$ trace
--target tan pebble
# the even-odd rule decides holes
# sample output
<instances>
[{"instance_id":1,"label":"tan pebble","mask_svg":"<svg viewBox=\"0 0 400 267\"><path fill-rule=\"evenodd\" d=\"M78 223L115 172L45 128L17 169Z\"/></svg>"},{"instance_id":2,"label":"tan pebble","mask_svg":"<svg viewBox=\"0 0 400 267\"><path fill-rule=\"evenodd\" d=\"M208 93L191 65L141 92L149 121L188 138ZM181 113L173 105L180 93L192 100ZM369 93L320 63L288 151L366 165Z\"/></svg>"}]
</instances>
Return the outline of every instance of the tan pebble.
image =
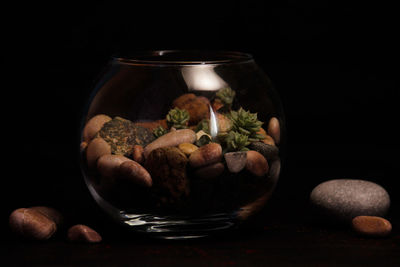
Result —
<instances>
[{"instance_id":1,"label":"tan pebble","mask_svg":"<svg viewBox=\"0 0 400 267\"><path fill-rule=\"evenodd\" d=\"M383 237L389 235L392 229L392 227L391 223L387 220L381 217L373 216L358 216L354 218L353 217L352 223L353 229L358 233L362 235L368 236L379 237Z\"/></svg>"},{"instance_id":2,"label":"tan pebble","mask_svg":"<svg viewBox=\"0 0 400 267\"><path fill-rule=\"evenodd\" d=\"M280 142L280 125L279 121L276 117L272 117L269 122L267 131L269 135L273 138L276 144L279 144Z\"/></svg>"},{"instance_id":3,"label":"tan pebble","mask_svg":"<svg viewBox=\"0 0 400 267\"><path fill-rule=\"evenodd\" d=\"M29 208L29 209L40 212L42 214L49 218L49 219L54 221L58 227L59 226L62 225L63 221L63 217L61 213L57 210L53 208L44 206L36 206Z\"/></svg>"},{"instance_id":4,"label":"tan pebble","mask_svg":"<svg viewBox=\"0 0 400 267\"><path fill-rule=\"evenodd\" d=\"M171 132L170 132L158 138L144 148L144 155L146 159L152 150L159 148L164 147L172 147L177 146L182 143L192 143L196 141L196 134L193 130L189 129L180 129L182 130L178 130Z\"/></svg>"},{"instance_id":5,"label":"tan pebble","mask_svg":"<svg viewBox=\"0 0 400 267\"><path fill-rule=\"evenodd\" d=\"M220 162L222 158L222 146L217 143L211 143L201 147L190 155L189 160L191 166L197 168L202 166L211 165L209 164Z\"/></svg>"},{"instance_id":6,"label":"tan pebble","mask_svg":"<svg viewBox=\"0 0 400 267\"><path fill-rule=\"evenodd\" d=\"M98 131L102 128L104 124L112 119L112 118L108 116L103 114L99 114L91 118L86 124L83 131L83 140L87 142L89 142L94 138Z\"/></svg>"},{"instance_id":7,"label":"tan pebble","mask_svg":"<svg viewBox=\"0 0 400 267\"><path fill-rule=\"evenodd\" d=\"M251 151L247 151L247 156L246 169L256 176L263 176L268 173L269 169L268 163L264 156L258 152L257 151L249 150Z\"/></svg>"},{"instance_id":8,"label":"tan pebble","mask_svg":"<svg viewBox=\"0 0 400 267\"><path fill-rule=\"evenodd\" d=\"M190 143L183 143L178 146L178 148L187 156L188 156L192 153L198 149L199 148L195 145Z\"/></svg>"},{"instance_id":9,"label":"tan pebble","mask_svg":"<svg viewBox=\"0 0 400 267\"><path fill-rule=\"evenodd\" d=\"M102 155L111 154L111 148L109 144L103 139L99 137L94 139L88 144L88 146L86 152L86 157L89 169L90 168L95 168L97 163L98 157L99 159Z\"/></svg>"},{"instance_id":10,"label":"tan pebble","mask_svg":"<svg viewBox=\"0 0 400 267\"><path fill-rule=\"evenodd\" d=\"M122 155L114 155L108 154L100 157L97 161L97 169L100 174L104 177L112 177L116 175L118 170L119 164L120 166L123 162L130 161L132 160Z\"/></svg>"},{"instance_id":11,"label":"tan pebble","mask_svg":"<svg viewBox=\"0 0 400 267\"><path fill-rule=\"evenodd\" d=\"M134 160L140 164L142 164L144 160L144 156L143 154L144 150L142 146L140 145L134 145L133 148L132 156Z\"/></svg>"},{"instance_id":12,"label":"tan pebble","mask_svg":"<svg viewBox=\"0 0 400 267\"><path fill-rule=\"evenodd\" d=\"M135 184L140 185L147 187L151 187L152 185L152 180L151 176L147 170L142 166L136 162L134 161L126 161L119 166L119 173L120 177L129 181Z\"/></svg>"},{"instance_id":13,"label":"tan pebble","mask_svg":"<svg viewBox=\"0 0 400 267\"><path fill-rule=\"evenodd\" d=\"M102 238L96 231L89 227L85 225L78 224L73 226L69 228L67 235L67 239L70 241L75 242L79 242L96 243L101 242Z\"/></svg>"},{"instance_id":14,"label":"tan pebble","mask_svg":"<svg viewBox=\"0 0 400 267\"><path fill-rule=\"evenodd\" d=\"M19 235L23 237L28 239L41 240L46 240L50 238L56 231L57 227L55 222L44 215L38 211L31 209L21 208L12 212L9 218L9 224L12 230Z\"/></svg>"},{"instance_id":15,"label":"tan pebble","mask_svg":"<svg viewBox=\"0 0 400 267\"><path fill-rule=\"evenodd\" d=\"M217 177L221 175L225 169L224 164L220 163L217 163L213 164L203 167L200 168L195 171L195 175L200 178L207 179L212 179Z\"/></svg>"}]
</instances>

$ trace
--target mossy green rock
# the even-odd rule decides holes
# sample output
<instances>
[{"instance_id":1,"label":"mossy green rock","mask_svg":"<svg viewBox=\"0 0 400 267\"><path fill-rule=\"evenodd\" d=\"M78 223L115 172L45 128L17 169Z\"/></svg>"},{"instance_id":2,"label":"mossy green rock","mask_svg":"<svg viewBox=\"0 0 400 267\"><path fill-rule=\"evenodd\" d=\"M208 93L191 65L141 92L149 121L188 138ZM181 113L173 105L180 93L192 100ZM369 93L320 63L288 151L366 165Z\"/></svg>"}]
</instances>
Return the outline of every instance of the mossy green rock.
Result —
<instances>
[{"instance_id":1,"label":"mossy green rock","mask_svg":"<svg viewBox=\"0 0 400 267\"><path fill-rule=\"evenodd\" d=\"M132 155L133 145L140 145L144 147L155 139L154 135L150 130L145 128L141 126L136 125L129 120L119 117L114 117L110 122L105 123L97 135L102 138L111 146L111 150L112 154L128 156Z\"/></svg>"}]
</instances>

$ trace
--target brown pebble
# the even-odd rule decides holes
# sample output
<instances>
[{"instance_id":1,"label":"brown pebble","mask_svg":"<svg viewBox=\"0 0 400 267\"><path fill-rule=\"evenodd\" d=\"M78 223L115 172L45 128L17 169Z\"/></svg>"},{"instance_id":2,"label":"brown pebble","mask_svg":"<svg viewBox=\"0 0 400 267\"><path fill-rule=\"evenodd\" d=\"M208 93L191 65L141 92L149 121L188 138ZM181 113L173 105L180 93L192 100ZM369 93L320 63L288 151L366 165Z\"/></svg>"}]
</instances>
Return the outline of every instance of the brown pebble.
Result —
<instances>
[{"instance_id":1,"label":"brown pebble","mask_svg":"<svg viewBox=\"0 0 400 267\"><path fill-rule=\"evenodd\" d=\"M53 208L44 206L36 206L29 208L29 209L40 212L42 214L49 218L49 219L54 221L58 227L63 224L63 217L61 213L57 210Z\"/></svg>"},{"instance_id":2,"label":"brown pebble","mask_svg":"<svg viewBox=\"0 0 400 267\"><path fill-rule=\"evenodd\" d=\"M90 168L95 168L97 163L97 160L102 156L107 154L111 154L111 148L109 144L103 139L99 137L97 137L92 140L89 144L86 150L86 156L89 169Z\"/></svg>"},{"instance_id":3,"label":"brown pebble","mask_svg":"<svg viewBox=\"0 0 400 267\"><path fill-rule=\"evenodd\" d=\"M20 236L28 239L41 240L46 240L50 238L56 231L57 227L55 222L47 217L37 210L24 208L20 208L12 212L9 218L9 224L12 230Z\"/></svg>"},{"instance_id":4,"label":"brown pebble","mask_svg":"<svg viewBox=\"0 0 400 267\"><path fill-rule=\"evenodd\" d=\"M203 166L209 165L215 163L220 162L222 158L222 148L220 144L216 143L209 143L209 144L202 146L197 150L192 153L189 158L190 165L193 167L197 168Z\"/></svg>"},{"instance_id":5,"label":"brown pebble","mask_svg":"<svg viewBox=\"0 0 400 267\"><path fill-rule=\"evenodd\" d=\"M161 126L165 129L169 128L168 127L166 121L166 119L162 119L164 120L160 120L148 122L135 122L135 125L141 126L148 129L153 132L154 129L160 126Z\"/></svg>"},{"instance_id":6,"label":"brown pebble","mask_svg":"<svg viewBox=\"0 0 400 267\"><path fill-rule=\"evenodd\" d=\"M268 163L264 156L258 152L257 151L249 150L251 151L247 151L247 156L246 169L256 176L263 176L268 173L269 169Z\"/></svg>"},{"instance_id":7,"label":"brown pebble","mask_svg":"<svg viewBox=\"0 0 400 267\"><path fill-rule=\"evenodd\" d=\"M173 107L178 107L176 108L187 110L190 116L189 123L189 125L194 125L201 121L201 120L209 117L209 107L210 103L208 99L206 97L200 96L197 97L196 95L192 93L187 93L189 94L184 94L177 98L173 101Z\"/></svg>"},{"instance_id":8,"label":"brown pebble","mask_svg":"<svg viewBox=\"0 0 400 267\"><path fill-rule=\"evenodd\" d=\"M181 143L183 144L179 144L178 148L186 155L188 156L192 153L198 149L199 148L195 145L190 143Z\"/></svg>"},{"instance_id":9,"label":"brown pebble","mask_svg":"<svg viewBox=\"0 0 400 267\"><path fill-rule=\"evenodd\" d=\"M119 176L135 184L140 185L147 187L151 187L152 185L152 179L148 171L142 166L138 163L134 161L126 161L119 166Z\"/></svg>"},{"instance_id":10,"label":"brown pebble","mask_svg":"<svg viewBox=\"0 0 400 267\"><path fill-rule=\"evenodd\" d=\"M193 130L187 129L180 129L182 130L178 130L171 132L170 132L158 138L149 144L144 148L144 155L146 159L152 150L159 148L164 147L172 147L177 146L182 143L192 143L196 141L196 134Z\"/></svg>"},{"instance_id":11,"label":"brown pebble","mask_svg":"<svg viewBox=\"0 0 400 267\"><path fill-rule=\"evenodd\" d=\"M91 118L86 124L83 131L83 139L85 142L89 142L94 138L98 131L102 128L105 123L111 120L111 117L108 116L103 114L99 114Z\"/></svg>"},{"instance_id":12,"label":"brown pebble","mask_svg":"<svg viewBox=\"0 0 400 267\"><path fill-rule=\"evenodd\" d=\"M195 171L195 175L200 178L207 179L212 179L217 177L221 175L225 169L224 164L223 164L219 162L214 164L213 164L203 167L200 168Z\"/></svg>"},{"instance_id":13,"label":"brown pebble","mask_svg":"<svg viewBox=\"0 0 400 267\"><path fill-rule=\"evenodd\" d=\"M75 242L97 243L102 241L102 238L99 233L98 234L95 230L85 225L79 224L73 226L69 228L67 235L67 239L70 241Z\"/></svg>"},{"instance_id":14,"label":"brown pebble","mask_svg":"<svg viewBox=\"0 0 400 267\"><path fill-rule=\"evenodd\" d=\"M218 113L216 113L218 124L218 128L219 132L228 132L232 127L232 121L226 116L222 114Z\"/></svg>"},{"instance_id":15,"label":"brown pebble","mask_svg":"<svg viewBox=\"0 0 400 267\"><path fill-rule=\"evenodd\" d=\"M133 160L134 160L140 164L142 164L144 160L144 156L143 154L144 150L142 146L140 145L135 145L133 146L133 150L132 154Z\"/></svg>"},{"instance_id":16,"label":"brown pebble","mask_svg":"<svg viewBox=\"0 0 400 267\"><path fill-rule=\"evenodd\" d=\"M118 168L122 163L127 161L131 161L131 159L121 155L114 155L108 154L100 157L97 161L97 169L100 174L104 177L112 177L116 175L118 170Z\"/></svg>"},{"instance_id":17,"label":"brown pebble","mask_svg":"<svg viewBox=\"0 0 400 267\"><path fill-rule=\"evenodd\" d=\"M366 236L379 237L383 237L389 235L392 229L392 227L391 223L387 220L381 217L373 216L358 216L352 219L352 226L355 231L359 234Z\"/></svg>"},{"instance_id":18,"label":"brown pebble","mask_svg":"<svg viewBox=\"0 0 400 267\"><path fill-rule=\"evenodd\" d=\"M280 125L279 121L276 117L272 117L269 122L267 131L270 136L274 139L275 143L279 145L280 141Z\"/></svg>"},{"instance_id":19,"label":"brown pebble","mask_svg":"<svg viewBox=\"0 0 400 267\"><path fill-rule=\"evenodd\" d=\"M214 99L214 100L212 104L212 107L214 111L217 111L223 107L224 105L220 99L218 98Z\"/></svg>"},{"instance_id":20,"label":"brown pebble","mask_svg":"<svg viewBox=\"0 0 400 267\"><path fill-rule=\"evenodd\" d=\"M258 134L260 134L266 137L262 140L260 141L262 142L269 145L275 146L275 142L273 138L269 135L267 133L263 128L259 128L261 129L256 133Z\"/></svg>"}]
</instances>

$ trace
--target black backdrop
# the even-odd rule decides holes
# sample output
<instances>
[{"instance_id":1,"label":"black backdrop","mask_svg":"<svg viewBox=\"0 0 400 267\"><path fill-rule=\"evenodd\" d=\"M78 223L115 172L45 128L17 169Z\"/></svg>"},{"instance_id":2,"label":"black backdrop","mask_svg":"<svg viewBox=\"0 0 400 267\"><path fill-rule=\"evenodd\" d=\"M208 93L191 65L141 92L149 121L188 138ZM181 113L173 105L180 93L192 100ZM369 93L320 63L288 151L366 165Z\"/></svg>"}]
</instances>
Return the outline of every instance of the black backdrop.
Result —
<instances>
[{"instance_id":1,"label":"black backdrop","mask_svg":"<svg viewBox=\"0 0 400 267\"><path fill-rule=\"evenodd\" d=\"M270 77L281 96L287 118L288 148L283 172L271 205L284 219L286 214L301 214L306 211L309 192L320 182L335 178L360 178L374 181L385 187L390 194L393 202L391 216L395 216L399 203L397 183L399 167L398 112L399 91L398 74L398 17L393 7L371 5L353 6L323 1L307 4L302 1L258 2L247 1L223 3L198 1L181 4L162 2L119 4L112 1L78 3L54 1L50 4L25 4L5 5L1 19L2 77L2 145L6 160L3 164L2 187L3 223L13 209L35 205L48 205L61 209L76 222L90 221L94 213L101 214L91 198L79 170L78 160L80 120L93 83L111 56L117 52L156 49L219 49L249 52Z\"/></svg>"}]
</instances>

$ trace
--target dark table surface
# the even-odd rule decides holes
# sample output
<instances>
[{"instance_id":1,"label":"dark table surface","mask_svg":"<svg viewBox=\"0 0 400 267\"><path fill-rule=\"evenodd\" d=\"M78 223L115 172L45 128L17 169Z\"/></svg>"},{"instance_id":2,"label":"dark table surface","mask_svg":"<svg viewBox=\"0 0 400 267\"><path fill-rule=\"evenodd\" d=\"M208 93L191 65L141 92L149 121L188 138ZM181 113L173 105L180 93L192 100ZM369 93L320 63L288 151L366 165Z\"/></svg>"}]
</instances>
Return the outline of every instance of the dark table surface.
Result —
<instances>
[{"instance_id":1,"label":"dark table surface","mask_svg":"<svg viewBox=\"0 0 400 267\"><path fill-rule=\"evenodd\" d=\"M323 220L308 209L298 208L287 213L282 212L290 207L273 203L252 221L243 225L240 229L215 236L198 239L186 240L164 240L148 238L119 228L100 213L91 217L91 221L86 221L102 234L103 242L96 244L71 243L65 240L65 229L60 231L52 240L41 242L29 242L16 239L14 235L9 232L3 245L3 261L10 265L60 265L75 266L79 265L90 266L271 266L280 265L289 266L295 265L308 266L335 266L339 265L364 266L400 266L400 233L396 227L400 221L392 214L387 215L393 225L393 230L390 236L383 238L362 237L355 234L349 226L337 224Z\"/></svg>"}]
</instances>

